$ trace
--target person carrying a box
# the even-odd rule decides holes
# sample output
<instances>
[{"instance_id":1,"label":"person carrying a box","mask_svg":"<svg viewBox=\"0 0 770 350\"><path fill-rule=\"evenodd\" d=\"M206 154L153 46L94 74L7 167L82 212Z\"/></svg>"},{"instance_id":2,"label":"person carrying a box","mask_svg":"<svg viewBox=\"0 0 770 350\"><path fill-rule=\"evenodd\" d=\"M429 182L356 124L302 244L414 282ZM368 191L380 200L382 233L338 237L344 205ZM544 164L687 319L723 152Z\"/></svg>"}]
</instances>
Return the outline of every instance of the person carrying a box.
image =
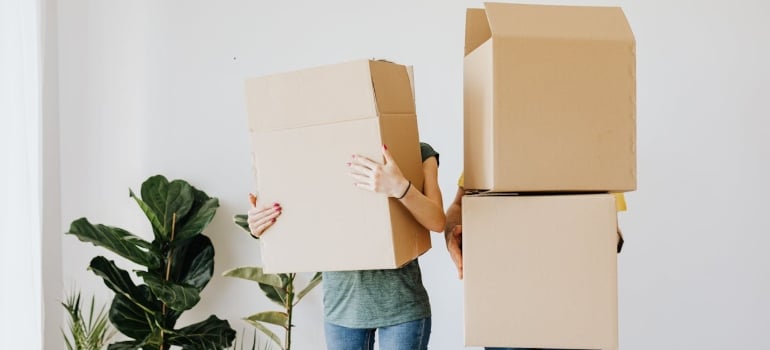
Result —
<instances>
[{"instance_id":1,"label":"person carrying a box","mask_svg":"<svg viewBox=\"0 0 770 350\"><path fill-rule=\"evenodd\" d=\"M323 272L325 333L328 350L373 350L375 333L379 334L379 349L384 350L426 350L431 330L431 313L428 295L422 283L420 267L416 259L397 269L330 272ZM443 209L443 201L438 182L439 154L428 144L420 142L424 180L424 188L422 192L411 184L404 176L384 144L383 148L384 164L356 154L348 164L354 185L362 189L398 199L424 227L431 231L440 232L444 229L446 219ZM259 237L275 223L281 213L281 204L265 205L258 203L252 194L250 198L252 206L248 213L248 222L252 236Z\"/></svg>"},{"instance_id":2,"label":"person carrying a box","mask_svg":"<svg viewBox=\"0 0 770 350\"><path fill-rule=\"evenodd\" d=\"M463 278L463 264L462 241L462 199L465 194L464 183L464 178L461 173L458 183L458 189L454 199L448 208L446 214L446 221L445 234L446 246L451 258L457 268L459 280ZM616 201L616 206L618 211L626 211L625 196L621 193L615 193ZM624 241L620 228L618 226L618 238L617 253L621 251ZM485 347L486 350L528 350L524 348L511 348Z\"/></svg>"}]
</instances>

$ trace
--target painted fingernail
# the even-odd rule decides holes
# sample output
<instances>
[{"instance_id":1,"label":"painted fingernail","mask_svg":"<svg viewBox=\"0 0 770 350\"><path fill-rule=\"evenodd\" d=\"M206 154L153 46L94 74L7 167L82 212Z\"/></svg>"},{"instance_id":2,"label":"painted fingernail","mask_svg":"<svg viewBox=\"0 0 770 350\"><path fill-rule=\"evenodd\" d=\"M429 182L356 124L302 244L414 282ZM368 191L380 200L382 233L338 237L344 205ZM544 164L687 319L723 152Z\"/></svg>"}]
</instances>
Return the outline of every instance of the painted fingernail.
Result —
<instances>
[{"instance_id":1,"label":"painted fingernail","mask_svg":"<svg viewBox=\"0 0 770 350\"><path fill-rule=\"evenodd\" d=\"M280 204L276 202L276 203L273 204L274 207L279 207L280 205Z\"/></svg>"},{"instance_id":2,"label":"painted fingernail","mask_svg":"<svg viewBox=\"0 0 770 350\"><path fill-rule=\"evenodd\" d=\"M276 218L274 218L270 221L274 223L275 221L276 223Z\"/></svg>"},{"instance_id":3,"label":"painted fingernail","mask_svg":"<svg viewBox=\"0 0 770 350\"><path fill-rule=\"evenodd\" d=\"M386 144L383 144L383 147L386 151L388 148Z\"/></svg>"}]
</instances>

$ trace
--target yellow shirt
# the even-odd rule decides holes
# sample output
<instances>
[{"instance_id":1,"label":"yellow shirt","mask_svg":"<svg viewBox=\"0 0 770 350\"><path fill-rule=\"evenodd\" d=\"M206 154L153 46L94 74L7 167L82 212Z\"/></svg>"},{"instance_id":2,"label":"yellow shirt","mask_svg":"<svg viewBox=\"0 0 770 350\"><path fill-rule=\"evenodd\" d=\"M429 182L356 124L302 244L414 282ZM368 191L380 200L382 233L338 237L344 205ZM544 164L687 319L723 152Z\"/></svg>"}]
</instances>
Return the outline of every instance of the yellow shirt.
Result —
<instances>
[{"instance_id":1,"label":"yellow shirt","mask_svg":"<svg viewBox=\"0 0 770 350\"><path fill-rule=\"evenodd\" d=\"M616 201L616 210L619 212L628 210L627 209L627 207L624 195L623 193L613 193L615 197ZM463 172L458 180L458 186L460 187L464 187L464 174Z\"/></svg>"}]
</instances>

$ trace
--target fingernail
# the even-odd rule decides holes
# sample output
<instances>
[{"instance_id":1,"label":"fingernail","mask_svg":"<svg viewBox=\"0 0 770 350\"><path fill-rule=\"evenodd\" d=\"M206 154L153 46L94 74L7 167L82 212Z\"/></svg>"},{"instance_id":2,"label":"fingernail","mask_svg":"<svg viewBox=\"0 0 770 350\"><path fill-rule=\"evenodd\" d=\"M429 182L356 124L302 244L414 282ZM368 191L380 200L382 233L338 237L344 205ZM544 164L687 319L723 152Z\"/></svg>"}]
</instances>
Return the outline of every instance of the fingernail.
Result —
<instances>
[{"instance_id":1,"label":"fingernail","mask_svg":"<svg viewBox=\"0 0 770 350\"><path fill-rule=\"evenodd\" d=\"M279 207L280 205L280 204L276 202L276 203L273 204L274 207Z\"/></svg>"},{"instance_id":2,"label":"fingernail","mask_svg":"<svg viewBox=\"0 0 770 350\"><path fill-rule=\"evenodd\" d=\"M383 147L386 151L388 149L386 144L383 144Z\"/></svg>"},{"instance_id":3,"label":"fingernail","mask_svg":"<svg viewBox=\"0 0 770 350\"><path fill-rule=\"evenodd\" d=\"M346 166L351 166L351 163L349 162L345 163L348 165Z\"/></svg>"},{"instance_id":4,"label":"fingernail","mask_svg":"<svg viewBox=\"0 0 770 350\"><path fill-rule=\"evenodd\" d=\"M274 223L275 221L276 223L276 218L274 218L270 221Z\"/></svg>"}]
</instances>

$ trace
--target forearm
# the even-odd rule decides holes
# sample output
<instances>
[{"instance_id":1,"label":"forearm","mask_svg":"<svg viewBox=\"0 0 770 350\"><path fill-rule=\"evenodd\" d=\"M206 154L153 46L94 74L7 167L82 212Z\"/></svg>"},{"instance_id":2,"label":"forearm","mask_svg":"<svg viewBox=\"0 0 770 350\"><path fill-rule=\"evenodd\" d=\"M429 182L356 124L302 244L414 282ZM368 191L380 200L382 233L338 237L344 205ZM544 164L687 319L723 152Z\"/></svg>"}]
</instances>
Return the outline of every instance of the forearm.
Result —
<instances>
[{"instance_id":1,"label":"forearm","mask_svg":"<svg viewBox=\"0 0 770 350\"><path fill-rule=\"evenodd\" d=\"M458 276L461 280L463 276L462 239L462 198L464 194L464 190L462 187L458 187L454 200L447 210L446 215L447 219L445 227L445 239L447 250L458 271Z\"/></svg>"},{"instance_id":2,"label":"forearm","mask_svg":"<svg viewBox=\"0 0 770 350\"><path fill-rule=\"evenodd\" d=\"M400 200L405 207L409 210L418 222L431 231L436 232L440 232L444 229L446 218L443 209L443 201L440 189L438 183L438 164L435 158L431 157L423 162L423 192L413 186L409 187L408 191Z\"/></svg>"},{"instance_id":3,"label":"forearm","mask_svg":"<svg viewBox=\"0 0 770 350\"><path fill-rule=\"evenodd\" d=\"M448 207L446 214L446 223L444 231L446 235L451 233L455 226L462 224L461 215L461 206L457 205L454 203Z\"/></svg>"},{"instance_id":4,"label":"forearm","mask_svg":"<svg viewBox=\"0 0 770 350\"><path fill-rule=\"evenodd\" d=\"M440 232L444 229L446 218L441 203L436 201L425 195L413 186L412 186L404 197L400 200L402 203L411 213L419 223L428 229L435 232Z\"/></svg>"},{"instance_id":5,"label":"forearm","mask_svg":"<svg viewBox=\"0 0 770 350\"><path fill-rule=\"evenodd\" d=\"M444 231L447 239L457 225L462 225L462 197L464 194L464 190L462 187L458 187L456 195L452 203L447 210L446 215L446 223Z\"/></svg>"}]
</instances>

